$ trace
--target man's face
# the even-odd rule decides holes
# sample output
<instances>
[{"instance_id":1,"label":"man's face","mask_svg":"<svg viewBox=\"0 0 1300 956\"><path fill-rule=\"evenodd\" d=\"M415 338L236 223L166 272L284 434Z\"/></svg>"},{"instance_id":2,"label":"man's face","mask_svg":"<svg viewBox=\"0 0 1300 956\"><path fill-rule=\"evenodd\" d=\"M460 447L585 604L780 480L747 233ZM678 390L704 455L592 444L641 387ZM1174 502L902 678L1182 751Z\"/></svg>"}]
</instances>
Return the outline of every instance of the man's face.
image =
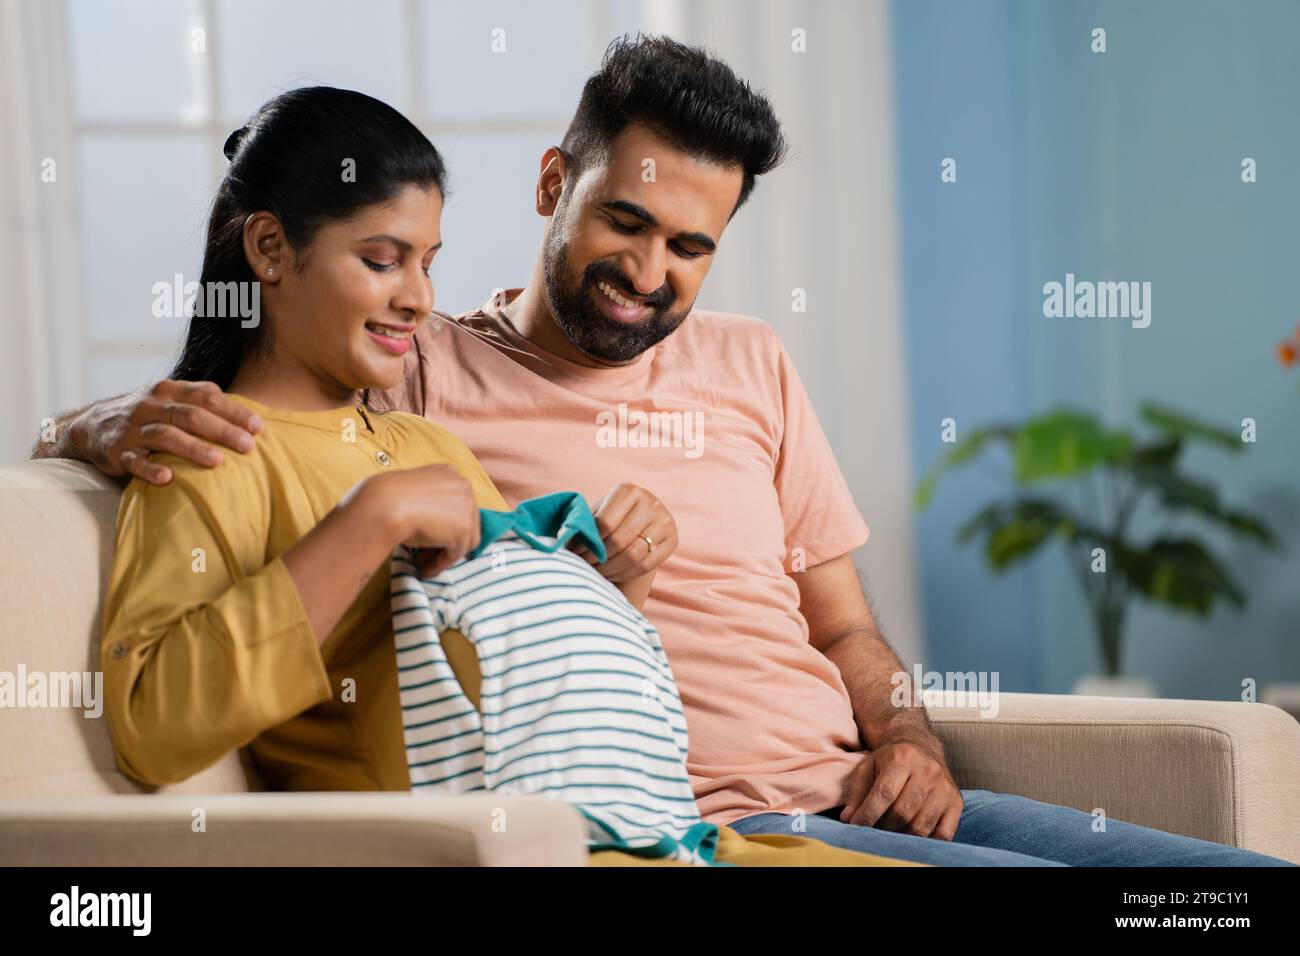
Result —
<instances>
[{"instance_id":1,"label":"man's face","mask_svg":"<svg viewBox=\"0 0 1300 956\"><path fill-rule=\"evenodd\" d=\"M628 362L672 333L692 308L719 241L737 201L743 178L740 166L720 166L684 153L642 127L633 125L617 137L605 165L587 168L577 180L570 174L550 220L544 244L544 262L547 296L558 325L575 348L591 358L610 363Z\"/></svg>"}]
</instances>

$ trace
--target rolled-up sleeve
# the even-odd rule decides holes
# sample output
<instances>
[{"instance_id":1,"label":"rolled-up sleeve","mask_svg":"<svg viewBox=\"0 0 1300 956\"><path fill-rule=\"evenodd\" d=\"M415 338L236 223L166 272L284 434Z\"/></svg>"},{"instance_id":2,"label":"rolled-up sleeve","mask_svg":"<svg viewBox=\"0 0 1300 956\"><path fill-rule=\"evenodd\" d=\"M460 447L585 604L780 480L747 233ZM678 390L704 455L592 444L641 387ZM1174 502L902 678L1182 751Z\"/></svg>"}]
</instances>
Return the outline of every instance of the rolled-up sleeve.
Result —
<instances>
[{"instance_id":1,"label":"rolled-up sleeve","mask_svg":"<svg viewBox=\"0 0 1300 956\"><path fill-rule=\"evenodd\" d=\"M211 765L233 749L244 746L265 731L330 698L332 688L315 636L295 585L281 557L265 562L266 503L254 492L211 500L177 474L168 485L157 487L134 481L124 496L117 524L117 548L104 608L99 662L104 673L105 713L121 770L132 778L152 786L178 782Z\"/></svg>"}]
</instances>

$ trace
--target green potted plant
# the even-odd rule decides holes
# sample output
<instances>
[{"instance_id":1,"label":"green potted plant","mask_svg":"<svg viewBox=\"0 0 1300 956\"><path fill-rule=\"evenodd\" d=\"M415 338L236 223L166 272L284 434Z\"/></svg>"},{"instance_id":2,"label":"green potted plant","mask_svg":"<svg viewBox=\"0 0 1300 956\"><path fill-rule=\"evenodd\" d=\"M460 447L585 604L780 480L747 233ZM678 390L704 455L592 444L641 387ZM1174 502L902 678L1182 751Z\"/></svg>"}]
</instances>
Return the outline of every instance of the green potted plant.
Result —
<instances>
[{"instance_id":1,"label":"green potted plant","mask_svg":"<svg viewBox=\"0 0 1300 956\"><path fill-rule=\"evenodd\" d=\"M1240 436L1148 402L1140 414L1155 433L1141 440L1127 430L1110 430L1089 414L1062 408L1015 425L997 425L976 429L935 464L916 491L917 504L924 508L943 474L973 462L994 445L1009 450L1016 492L983 508L958 530L958 543L981 539L986 562L998 573L1032 556L1055 539L1062 542L1089 609L1104 680L1083 682L1074 689L1124 693L1121 680L1126 612L1133 596L1204 617L1221 602L1244 607L1246 594L1218 558L1195 534L1167 532L1140 538L1131 527L1140 507L1153 504L1171 516L1187 516L1271 548L1276 544L1274 536L1259 517L1223 506L1213 485L1183 473L1178 462L1188 442L1204 442L1238 455L1246 448ZM1072 485L1078 491L1073 502L1061 492Z\"/></svg>"}]
</instances>

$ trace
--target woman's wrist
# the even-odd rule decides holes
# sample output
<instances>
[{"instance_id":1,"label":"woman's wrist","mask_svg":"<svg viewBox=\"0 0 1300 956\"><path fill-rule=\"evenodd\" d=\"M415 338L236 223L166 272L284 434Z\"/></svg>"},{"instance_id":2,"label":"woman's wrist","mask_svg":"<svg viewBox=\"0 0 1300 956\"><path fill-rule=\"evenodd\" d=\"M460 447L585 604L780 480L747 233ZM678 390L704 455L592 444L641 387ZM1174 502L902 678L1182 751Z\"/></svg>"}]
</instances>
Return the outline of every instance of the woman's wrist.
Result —
<instances>
[{"instance_id":1,"label":"woman's wrist","mask_svg":"<svg viewBox=\"0 0 1300 956\"><path fill-rule=\"evenodd\" d=\"M383 474L364 479L340 507L346 510L349 523L357 530L359 536L370 539L378 537L389 551L405 541L407 534L404 520L400 510L400 503L391 502L383 482Z\"/></svg>"}]
</instances>

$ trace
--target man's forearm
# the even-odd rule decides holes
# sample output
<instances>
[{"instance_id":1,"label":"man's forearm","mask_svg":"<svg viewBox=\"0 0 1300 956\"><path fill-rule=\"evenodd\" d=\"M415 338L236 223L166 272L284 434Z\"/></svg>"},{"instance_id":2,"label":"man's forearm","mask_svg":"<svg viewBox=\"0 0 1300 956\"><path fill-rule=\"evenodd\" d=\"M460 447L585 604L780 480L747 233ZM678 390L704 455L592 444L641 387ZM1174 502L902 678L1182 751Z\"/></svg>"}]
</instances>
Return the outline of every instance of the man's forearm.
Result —
<instances>
[{"instance_id":1,"label":"man's forearm","mask_svg":"<svg viewBox=\"0 0 1300 956\"><path fill-rule=\"evenodd\" d=\"M839 635L822 651L839 669L849 694L856 722L866 746L873 749L890 740L905 739L944 751L916 694L909 691L903 699L904 707L895 704L900 680L911 681L902 664L873 625L864 625Z\"/></svg>"},{"instance_id":2,"label":"man's forearm","mask_svg":"<svg viewBox=\"0 0 1300 956\"><path fill-rule=\"evenodd\" d=\"M221 447L245 454L254 448L254 437L264 425L251 409L225 395L213 382L166 379L132 392L96 402L63 415L43 429L39 440L32 450L32 458L69 458L88 462L110 477L120 478L124 485L135 477L160 486L173 478L170 467L151 458L154 453L166 453L209 468L221 464Z\"/></svg>"},{"instance_id":3,"label":"man's forearm","mask_svg":"<svg viewBox=\"0 0 1300 956\"><path fill-rule=\"evenodd\" d=\"M73 433L72 424L90 405L64 414L56 419L50 429L43 429L41 437L32 448L31 459L61 458L71 458L79 460L88 460L85 452Z\"/></svg>"}]
</instances>

